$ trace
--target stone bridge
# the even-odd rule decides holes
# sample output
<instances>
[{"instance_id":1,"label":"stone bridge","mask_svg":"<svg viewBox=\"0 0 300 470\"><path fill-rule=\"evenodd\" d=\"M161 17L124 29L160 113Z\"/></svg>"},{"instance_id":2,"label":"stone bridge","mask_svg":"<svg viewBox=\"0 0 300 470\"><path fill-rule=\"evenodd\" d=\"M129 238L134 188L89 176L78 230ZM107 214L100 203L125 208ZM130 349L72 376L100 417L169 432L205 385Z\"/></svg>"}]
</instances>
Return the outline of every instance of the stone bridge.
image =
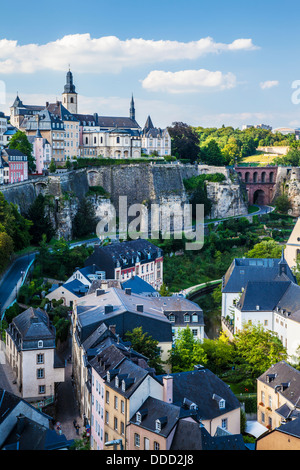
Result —
<instances>
[{"instance_id":1,"label":"stone bridge","mask_svg":"<svg viewBox=\"0 0 300 470\"><path fill-rule=\"evenodd\" d=\"M277 167L273 166L261 167L242 167L236 166L235 169L239 175L243 183L245 184L248 196L248 201L250 205L254 204L263 205L267 205L271 203L274 197L275 193L276 182L277 172Z\"/></svg>"}]
</instances>

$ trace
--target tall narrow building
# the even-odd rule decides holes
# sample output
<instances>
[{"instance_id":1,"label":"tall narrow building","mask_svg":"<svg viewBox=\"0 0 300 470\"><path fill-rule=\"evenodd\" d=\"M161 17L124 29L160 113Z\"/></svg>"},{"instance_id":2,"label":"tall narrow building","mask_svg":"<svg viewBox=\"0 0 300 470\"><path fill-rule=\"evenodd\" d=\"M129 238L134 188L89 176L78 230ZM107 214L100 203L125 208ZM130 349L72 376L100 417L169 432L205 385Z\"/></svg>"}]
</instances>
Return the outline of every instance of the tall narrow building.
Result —
<instances>
[{"instance_id":1,"label":"tall narrow building","mask_svg":"<svg viewBox=\"0 0 300 470\"><path fill-rule=\"evenodd\" d=\"M75 90L75 86L73 82L73 76L71 71L69 70L66 77L66 83L64 87L64 91L62 95L63 101L63 105L69 112L73 114L77 114L78 112L78 96Z\"/></svg>"}]
</instances>

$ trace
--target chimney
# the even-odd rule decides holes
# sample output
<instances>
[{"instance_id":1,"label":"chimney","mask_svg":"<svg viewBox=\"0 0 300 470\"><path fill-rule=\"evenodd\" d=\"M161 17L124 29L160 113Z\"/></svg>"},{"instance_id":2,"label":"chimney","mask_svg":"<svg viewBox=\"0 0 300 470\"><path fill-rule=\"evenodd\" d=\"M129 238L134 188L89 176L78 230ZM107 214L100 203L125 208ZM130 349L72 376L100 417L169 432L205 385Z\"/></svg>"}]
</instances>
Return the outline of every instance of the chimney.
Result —
<instances>
[{"instance_id":1,"label":"chimney","mask_svg":"<svg viewBox=\"0 0 300 470\"><path fill-rule=\"evenodd\" d=\"M131 288L125 288L125 294L130 295L131 295Z\"/></svg>"},{"instance_id":2,"label":"chimney","mask_svg":"<svg viewBox=\"0 0 300 470\"><path fill-rule=\"evenodd\" d=\"M167 375L163 377L163 401L167 403L172 403L173 401L173 378L171 375Z\"/></svg>"},{"instance_id":3,"label":"chimney","mask_svg":"<svg viewBox=\"0 0 300 470\"><path fill-rule=\"evenodd\" d=\"M105 290L103 289L99 289L99 288L94 292L96 292L96 296L100 296L104 294L105 292Z\"/></svg>"},{"instance_id":4,"label":"chimney","mask_svg":"<svg viewBox=\"0 0 300 470\"><path fill-rule=\"evenodd\" d=\"M113 305L105 305L104 308L104 313L107 314L113 312Z\"/></svg>"},{"instance_id":5,"label":"chimney","mask_svg":"<svg viewBox=\"0 0 300 470\"><path fill-rule=\"evenodd\" d=\"M24 429L25 425L25 421L26 417L24 415L20 414L21 415L17 416L17 433L20 437Z\"/></svg>"},{"instance_id":6,"label":"chimney","mask_svg":"<svg viewBox=\"0 0 300 470\"><path fill-rule=\"evenodd\" d=\"M109 329L115 336L116 332L116 325L109 325Z\"/></svg>"}]
</instances>

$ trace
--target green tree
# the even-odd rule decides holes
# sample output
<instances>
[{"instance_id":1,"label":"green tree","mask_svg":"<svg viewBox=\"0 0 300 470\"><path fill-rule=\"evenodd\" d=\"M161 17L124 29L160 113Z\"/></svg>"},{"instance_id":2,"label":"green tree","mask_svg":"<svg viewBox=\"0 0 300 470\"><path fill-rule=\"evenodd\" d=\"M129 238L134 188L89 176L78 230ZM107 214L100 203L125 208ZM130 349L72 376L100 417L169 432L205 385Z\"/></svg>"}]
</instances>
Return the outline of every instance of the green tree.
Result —
<instances>
[{"instance_id":1,"label":"green tree","mask_svg":"<svg viewBox=\"0 0 300 470\"><path fill-rule=\"evenodd\" d=\"M207 357L203 349L202 345L198 339L194 337L192 332L188 325L186 327L178 330L178 334L174 342L174 346L170 352L169 364L170 363L172 367L172 372L178 372L192 370L194 365L199 364L206 365L207 361Z\"/></svg>"},{"instance_id":2,"label":"green tree","mask_svg":"<svg viewBox=\"0 0 300 470\"><path fill-rule=\"evenodd\" d=\"M162 367L162 361L160 355L160 350L158 346L159 342L151 337L147 332L143 333L142 327L136 327L131 331L126 332L124 337L125 341L130 341L133 349L137 352L145 356L148 360L149 366L155 369L157 375L162 374L164 371Z\"/></svg>"},{"instance_id":3,"label":"green tree","mask_svg":"<svg viewBox=\"0 0 300 470\"><path fill-rule=\"evenodd\" d=\"M186 159L191 162L195 162L198 158L200 151L199 144L199 140L197 134L192 127L185 123L179 122L173 122L171 127L168 128L168 131L171 137L172 153L174 155L179 159Z\"/></svg>"},{"instance_id":4,"label":"green tree","mask_svg":"<svg viewBox=\"0 0 300 470\"><path fill-rule=\"evenodd\" d=\"M282 214L287 214L288 212L291 208L291 203L287 195L285 194L281 194L274 200L276 211Z\"/></svg>"},{"instance_id":5,"label":"green tree","mask_svg":"<svg viewBox=\"0 0 300 470\"><path fill-rule=\"evenodd\" d=\"M96 218L93 206L87 198L83 198L80 203L76 214L73 220L72 226L74 238L79 238L96 232L97 219Z\"/></svg>"},{"instance_id":6,"label":"green tree","mask_svg":"<svg viewBox=\"0 0 300 470\"><path fill-rule=\"evenodd\" d=\"M51 159L50 166L49 164L49 169L50 173L55 173L56 169L56 165L54 159Z\"/></svg>"},{"instance_id":7,"label":"green tree","mask_svg":"<svg viewBox=\"0 0 300 470\"><path fill-rule=\"evenodd\" d=\"M161 288L160 286L159 294L162 296L169 296L170 294L168 288L165 283L162 283Z\"/></svg>"},{"instance_id":8,"label":"green tree","mask_svg":"<svg viewBox=\"0 0 300 470\"><path fill-rule=\"evenodd\" d=\"M281 246L275 241L271 239L272 240L264 240L261 242L257 244L250 250L246 253L246 257L249 258L280 258L282 253L282 246Z\"/></svg>"},{"instance_id":9,"label":"green tree","mask_svg":"<svg viewBox=\"0 0 300 470\"><path fill-rule=\"evenodd\" d=\"M32 239L32 243L37 246L42 240L42 236L45 235L46 237L46 241L49 242L55 233L51 220L46 210L47 208L45 195L39 194L35 200L29 208L27 218L31 220L32 224L30 232Z\"/></svg>"},{"instance_id":10,"label":"green tree","mask_svg":"<svg viewBox=\"0 0 300 470\"><path fill-rule=\"evenodd\" d=\"M207 357L207 366L213 373L220 374L231 368L233 362L235 357L235 346L229 339L222 330L218 338L213 340L211 339L204 339L202 347Z\"/></svg>"},{"instance_id":11,"label":"green tree","mask_svg":"<svg viewBox=\"0 0 300 470\"><path fill-rule=\"evenodd\" d=\"M15 149L20 151L26 155L27 155L28 159L28 168L29 172L33 172L36 170L36 166L34 157L32 155L33 148L28 139L26 134L22 131L18 130L12 137L9 142L9 149Z\"/></svg>"},{"instance_id":12,"label":"green tree","mask_svg":"<svg viewBox=\"0 0 300 470\"><path fill-rule=\"evenodd\" d=\"M202 148L203 156L202 154L201 160L205 163L209 165L219 166L223 166L227 164L227 162L217 142L213 139L211 139L206 146Z\"/></svg>"},{"instance_id":13,"label":"green tree","mask_svg":"<svg viewBox=\"0 0 300 470\"><path fill-rule=\"evenodd\" d=\"M7 266L11 256L13 252L13 241L11 237L5 232L0 232L0 272L4 272L3 271Z\"/></svg>"},{"instance_id":14,"label":"green tree","mask_svg":"<svg viewBox=\"0 0 300 470\"><path fill-rule=\"evenodd\" d=\"M276 334L269 330L265 330L262 325L251 325L248 323L235 336L234 342L236 349L236 354L240 361L244 363L245 370L247 371L255 378L259 377L264 372L274 364L282 360L287 360L287 353L282 343Z\"/></svg>"}]
</instances>

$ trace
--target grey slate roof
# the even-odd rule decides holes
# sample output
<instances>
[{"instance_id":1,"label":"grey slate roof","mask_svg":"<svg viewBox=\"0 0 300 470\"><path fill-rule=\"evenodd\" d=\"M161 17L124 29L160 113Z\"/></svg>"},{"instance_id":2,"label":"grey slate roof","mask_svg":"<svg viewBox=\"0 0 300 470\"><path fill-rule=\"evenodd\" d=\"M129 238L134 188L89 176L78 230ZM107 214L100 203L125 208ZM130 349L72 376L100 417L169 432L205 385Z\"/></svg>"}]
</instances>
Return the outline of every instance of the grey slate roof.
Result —
<instances>
[{"instance_id":1,"label":"grey slate roof","mask_svg":"<svg viewBox=\"0 0 300 470\"><path fill-rule=\"evenodd\" d=\"M202 368L198 370L170 374L173 378L173 403L184 408L184 400L187 399L197 405L197 420L203 419L201 420L213 419L236 409L240 408L240 403L231 390L229 386L220 379L208 369ZM220 409L217 400L212 397L217 395L225 400L225 407ZM162 381L163 376L157 376L158 379Z\"/></svg>"},{"instance_id":2,"label":"grey slate roof","mask_svg":"<svg viewBox=\"0 0 300 470\"><path fill-rule=\"evenodd\" d=\"M59 435L53 430L48 429L44 426L32 420L24 416L19 418L23 423L17 423L5 441L1 450L58 450L64 448L69 448L73 441L74 440L67 440L64 434Z\"/></svg>"},{"instance_id":3,"label":"grey slate roof","mask_svg":"<svg viewBox=\"0 0 300 470\"><path fill-rule=\"evenodd\" d=\"M268 282L276 280L280 272L280 259L274 258L267 259L243 258L234 259L223 278L222 291L224 293L234 293L241 292L246 286L247 282L252 281L261 281ZM289 280L296 283L296 279L286 262L286 273ZM286 281L285 276L281 276L277 279Z\"/></svg>"},{"instance_id":4,"label":"grey slate roof","mask_svg":"<svg viewBox=\"0 0 300 470\"><path fill-rule=\"evenodd\" d=\"M63 287L73 294L79 296L77 297L81 297L83 296L87 293L88 289L88 287L77 279L75 279L67 283L63 284L62 288Z\"/></svg>"},{"instance_id":5,"label":"grey slate roof","mask_svg":"<svg viewBox=\"0 0 300 470\"><path fill-rule=\"evenodd\" d=\"M260 311L273 311L276 307L281 298L285 293L290 286L291 282L279 281L267 282L261 281L255 282L249 281L246 285L245 289L241 296L238 306L242 311L255 311L258 306Z\"/></svg>"},{"instance_id":6,"label":"grey slate roof","mask_svg":"<svg viewBox=\"0 0 300 470\"><path fill-rule=\"evenodd\" d=\"M138 276L132 276L131 278L121 283L121 287L124 291L127 287L131 289L132 293L146 295L152 296L153 295L157 296L158 292L148 283L142 279Z\"/></svg>"},{"instance_id":7,"label":"grey slate roof","mask_svg":"<svg viewBox=\"0 0 300 470\"><path fill-rule=\"evenodd\" d=\"M222 436L211 436L203 426L199 426L199 423L187 421L181 419L178 423L174 436L170 450L177 450L179 451L188 450L192 451L197 450L247 450L241 434Z\"/></svg>"},{"instance_id":8,"label":"grey slate roof","mask_svg":"<svg viewBox=\"0 0 300 470\"><path fill-rule=\"evenodd\" d=\"M272 366L260 376L257 380L266 384L270 387L277 391L283 398L299 409L300 407L300 371L299 371L284 361L280 361ZM283 410L278 410L281 412Z\"/></svg>"},{"instance_id":9,"label":"grey slate roof","mask_svg":"<svg viewBox=\"0 0 300 470\"><path fill-rule=\"evenodd\" d=\"M24 342L29 342L28 346L35 344L39 340L47 341L51 344L55 344L55 331L51 325L49 321L48 317L46 313L39 309L34 309L31 307L26 310L17 316L13 319L13 323L22 339L24 346Z\"/></svg>"},{"instance_id":10,"label":"grey slate roof","mask_svg":"<svg viewBox=\"0 0 300 470\"><path fill-rule=\"evenodd\" d=\"M300 417L297 418L286 423L281 425L280 427L276 428L276 431L278 431L300 438Z\"/></svg>"},{"instance_id":11,"label":"grey slate roof","mask_svg":"<svg viewBox=\"0 0 300 470\"><path fill-rule=\"evenodd\" d=\"M138 426L142 428L152 432L156 432L156 419L166 418L163 423L161 427L161 431L156 433L159 436L168 437L170 433L174 427L177 423L180 416L181 410L179 406L165 402L161 400L149 396L138 410L140 412L142 419L140 425ZM135 413L129 422L133 424L137 424L136 419L136 415Z\"/></svg>"},{"instance_id":12,"label":"grey slate roof","mask_svg":"<svg viewBox=\"0 0 300 470\"><path fill-rule=\"evenodd\" d=\"M129 117L118 117L102 116L98 116L98 118L97 125L103 128L122 128L135 129L139 129L140 127L138 123L134 120Z\"/></svg>"},{"instance_id":13,"label":"grey slate roof","mask_svg":"<svg viewBox=\"0 0 300 470\"><path fill-rule=\"evenodd\" d=\"M30 404L23 399L4 389L0 387L0 427L2 422L6 419L9 414L13 413L17 405L22 401L28 409L30 415L32 409L34 412L44 416L49 420L53 419L44 413L39 411Z\"/></svg>"}]
</instances>

